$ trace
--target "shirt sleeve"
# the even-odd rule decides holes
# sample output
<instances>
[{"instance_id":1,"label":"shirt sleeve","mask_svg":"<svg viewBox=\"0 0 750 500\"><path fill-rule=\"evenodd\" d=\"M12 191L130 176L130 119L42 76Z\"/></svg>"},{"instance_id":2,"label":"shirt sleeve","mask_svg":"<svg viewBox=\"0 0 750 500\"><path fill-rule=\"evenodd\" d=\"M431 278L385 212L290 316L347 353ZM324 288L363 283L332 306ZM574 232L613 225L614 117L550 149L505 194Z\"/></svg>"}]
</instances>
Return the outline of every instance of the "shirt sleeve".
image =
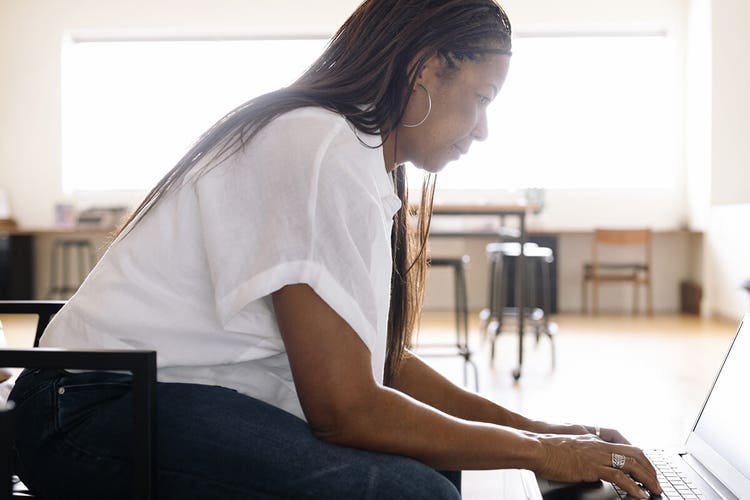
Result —
<instances>
[{"instance_id":1,"label":"shirt sleeve","mask_svg":"<svg viewBox=\"0 0 750 500\"><path fill-rule=\"evenodd\" d=\"M377 330L377 306L372 273L391 271L373 268L375 247L372 232L383 229L383 207L370 175L362 175L362 169L379 168L375 162L357 162L358 158L373 158L372 151L366 156L345 122L336 115L316 114L306 115L298 113L293 116L284 115L263 129L245 149L199 178L196 185L206 250L213 285L217 314L225 329L256 334L252 329L262 323L277 328L270 304L270 294L286 285L300 283L307 284L354 329L367 345L371 346Z\"/></svg>"}]
</instances>

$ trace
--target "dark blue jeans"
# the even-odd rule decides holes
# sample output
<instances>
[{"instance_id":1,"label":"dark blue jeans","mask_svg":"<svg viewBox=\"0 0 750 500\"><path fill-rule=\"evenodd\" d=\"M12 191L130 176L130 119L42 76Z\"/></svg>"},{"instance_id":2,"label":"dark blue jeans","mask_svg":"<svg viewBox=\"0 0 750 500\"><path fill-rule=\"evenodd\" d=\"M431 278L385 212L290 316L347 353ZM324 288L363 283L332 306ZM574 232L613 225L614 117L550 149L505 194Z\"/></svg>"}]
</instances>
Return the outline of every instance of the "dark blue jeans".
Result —
<instances>
[{"instance_id":1,"label":"dark blue jeans","mask_svg":"<svg viewBox=\"0 0 750 500\"><path fill-rule=\"evenodd\" d=\"M275 407L225 388L192 384L159 383L157 390L157 458L159 498L176 499L320 498L325 499L460 499L460 472L440 473L418 461L409 458L326 444L316 438L304 421ZM58 370L25 371L18 380L10 398L16 402L18 429L17 443L19 474L30 489L44 499L131 499L132 457L132 405L130 375L104 372L70 373Z\"/></svg>"}]
</instances>

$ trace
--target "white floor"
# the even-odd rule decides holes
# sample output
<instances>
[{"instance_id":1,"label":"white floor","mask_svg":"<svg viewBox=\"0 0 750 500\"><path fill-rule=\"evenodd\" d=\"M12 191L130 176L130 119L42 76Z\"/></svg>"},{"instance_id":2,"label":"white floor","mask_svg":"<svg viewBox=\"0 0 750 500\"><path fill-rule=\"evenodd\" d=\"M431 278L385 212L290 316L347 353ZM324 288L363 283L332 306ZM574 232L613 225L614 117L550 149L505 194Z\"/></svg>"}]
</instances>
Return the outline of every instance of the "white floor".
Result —
<instances>
[{"instance_id":1,"label":"white floor","mask_svg":"<svg viewBox=\"0 0 750 500\"><path fill-rule=\"evenodd\" d=\"M557 351L556 368L552 371L550 342L543 337L537 346L531 334L525 337L525 357L521 380L515 381L510 373L517 367L518 338L515 332L504 332L496 342L497 356L494 365L490 367L488 343L481 339L476 321L472 322L470 341L479 370L480 393L507 407L537 419L616 427L637 446L678 446L690 428L735 331L736 324L674 315L648 317L564 315L554 319L560 326L555 340ZM464 475L464 498L468 500L514 499L519 497L518 485L506 483L500 471L467 471ZM427 313L423 319L420 342L449 341L453 335L453 317L447 313ZM1 316L10 346L30 345L34 326L25 317ZM463 361L459 358L426 358L430 363L458 384L463 384Z\"/></svg>"},{"instance_id":2,"label":"white floor","mask_svg":"<svg viewBox=\"0 0 750 500\"><path fill-rule=\"evenodd\" d=\"M647 317L617 316L564 316L553 318L560 326L555 340L557 351L556 368L552 371L550 343L544 337L536 345L532 334L525 337L525 357L521 378L517 383L510 374L517 366L518 338L515 332L504 332L497 340L495 365L490 367L487 342L482 343L476 324L472 328L470 344L475 347L480 376L480 392L507 407L531 417L548 421L593 424L618 428L633 444L647 447L680 445L691 427L736 328L736 324L675 315ZM464 474L464 498L468 500L516 498L515 486L505 484L499 471L469 471ZM425 343L452 337L452 319L450 315L435 313L425 315L419 341ZM459 358L439 359L430 357L427 361L459 384L463 383L462 362Z\"/></svg>"}]
</instances>

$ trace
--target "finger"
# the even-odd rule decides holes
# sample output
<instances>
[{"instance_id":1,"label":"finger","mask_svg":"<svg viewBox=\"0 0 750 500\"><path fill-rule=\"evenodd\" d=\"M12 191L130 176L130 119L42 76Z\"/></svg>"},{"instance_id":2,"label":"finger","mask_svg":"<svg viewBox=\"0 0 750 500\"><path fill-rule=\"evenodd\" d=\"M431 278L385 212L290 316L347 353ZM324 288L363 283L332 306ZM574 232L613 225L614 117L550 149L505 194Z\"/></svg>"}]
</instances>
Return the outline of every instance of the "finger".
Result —
<instances>
[{"instance_id":1,"label":"finger","mask_svg":"<svg viewBox=\"0 0 750 500\"><path fill-rule=\"evenodd\" d=\"M621 488L634 498L641 498L645 499L650 498L648 494L636 484L636 482L620 470L609 467L603 467L600 472L600 478L609 482L615 484Z\"/></svg>"},{"instance_id":2,"label":"finger","mask_svg":"<svg viewBox=\"0 0 750 500\"><path fill-rule=\"evenodd\" d=\"M613 430L614 437L613 442L621 444L630 445L630 443L620 432L615 430L614 432Z\"/></svg>"},{"instance_id":3,"label":"finger","mask_svg":"<svg viewBox=\"0 0 750 500\"><path fill-rule=\"evenodd\" d=\"M621 446L617 447L620 453L626 456L625 470L632 473L636 478L649 488L649 490L655 493L661 493L661 488L657 479L657 473L653 465L640 448L629 446Z\"/></svg>"},{"instance_id":4,"label":"finger","mask_svg":"<svg viewBox=\"0 0 750 500\"><path fill-rule=\"evenodd\" d=\"M607 429L602 431L602 435L604 436L606 441L616 444L621 444L630 445L630 443L619 431L612 429Z\"/></svg>"},{"instance_id":5,"label":"finger","mask_svg":"<svg viewBox=\"0 0 750 500\"><path fill-rule=\"evenodd\" d=\"M655 473L647 459L648 466L644 465L637 457L626 457L626 461L622 470L630 475L646 487L650 491L656 494L660 494L662 491Z\"/></svg>"}]
</instances>

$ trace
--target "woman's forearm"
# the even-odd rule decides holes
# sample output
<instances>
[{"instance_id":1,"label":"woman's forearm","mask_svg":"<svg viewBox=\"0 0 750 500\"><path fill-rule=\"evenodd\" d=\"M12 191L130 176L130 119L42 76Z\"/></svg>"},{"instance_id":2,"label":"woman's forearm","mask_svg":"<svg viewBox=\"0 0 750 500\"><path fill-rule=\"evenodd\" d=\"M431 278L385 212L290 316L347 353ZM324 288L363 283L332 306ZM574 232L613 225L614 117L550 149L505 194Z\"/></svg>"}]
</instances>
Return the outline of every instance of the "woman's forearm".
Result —
<instances>
[{"instance_id":1,"label":"woman's forearm","mask_svg":"<svg viewBox=\"0 0 750 500\"><path fill-rule=\"evenodd\" d=\"M458 418L479 422L491 423L536 433L575 434L593 433L593 428L570 424L551 424L546 422L533 420L511 411L477 394L460 388L438 373L413 353L409 353L402 364L392 387L422 402Z\"/></svg>"},{"instance_id":2,"label":"woman's forearm","mask_svg":"<svg viewBox=\"0 0 750 500\"><path fill-rule=\"evenodd\" d=\"M491 423L534 432L547 432L541 426L541 422L535 422L523 416L513 412L475 393L462 389L451 382L434 370L416 355L410 352L401 365L391 387L408 395L426 404L458 418L479 422Z\"/></svg>"},{"instance_id":3,"label":"woman's forearm","mask_svg":"<svg viewBox=\"0 0 750 500\"><path fill-rule=\"evenodd\" d=\"M533 433L499 425L462 419L445 413L398 391L384 387L380 387L363 399L360 408L350 408L349 418L338 420L347 422L331 433L319 432L319 438L333 443L376 451L413 457L435 468L444 470L473 469L520 468L535 469L542 459L543 448L539 438Z\"/></svg>"}]
</instances>

